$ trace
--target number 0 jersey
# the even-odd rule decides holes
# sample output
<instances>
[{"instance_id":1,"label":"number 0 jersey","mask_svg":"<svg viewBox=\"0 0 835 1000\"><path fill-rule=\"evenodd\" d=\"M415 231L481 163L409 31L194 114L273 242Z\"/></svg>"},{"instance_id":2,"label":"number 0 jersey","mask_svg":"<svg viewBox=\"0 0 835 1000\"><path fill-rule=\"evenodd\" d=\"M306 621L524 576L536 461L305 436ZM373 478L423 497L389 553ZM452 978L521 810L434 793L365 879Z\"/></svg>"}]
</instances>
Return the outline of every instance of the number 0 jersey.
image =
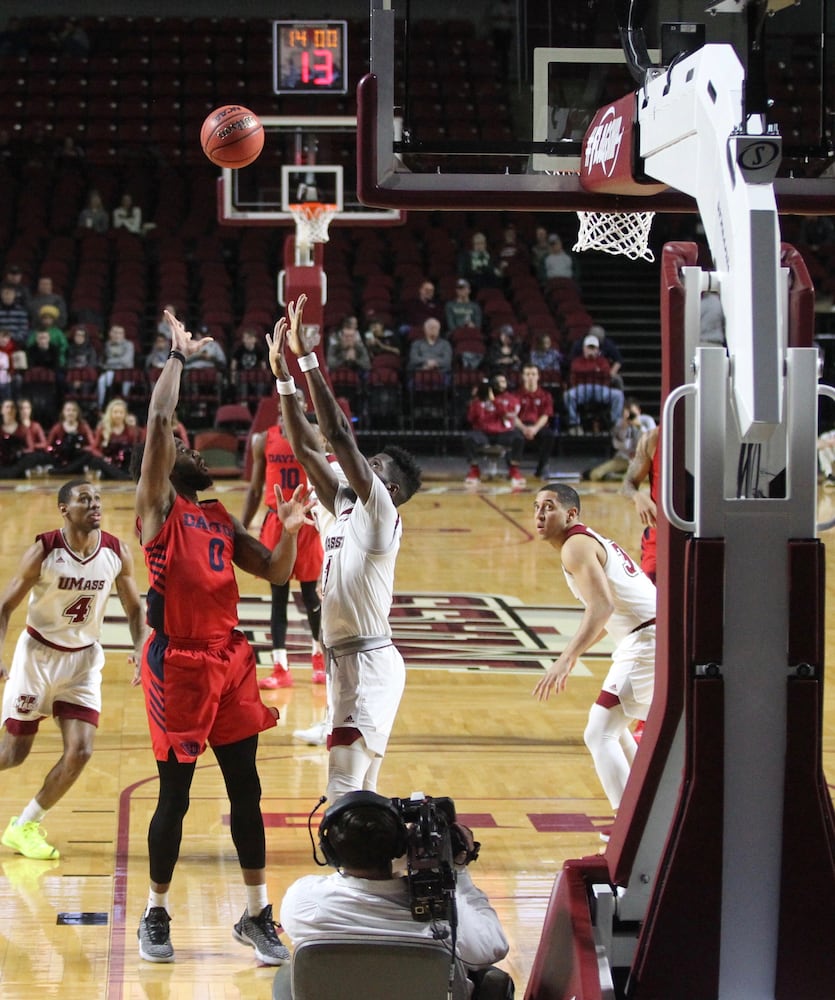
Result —
<instances>
[{"instance_id":1,"label":"number 0 jersey","mask_svg":"<svg viewBox=\"0 0 835 1000\"><path fill-rule=\"evenodd\" d=\"M67 545L62 530L56 529L36 536L45 552L39 579L29 593L26 626L30 635L49 646L71 650L85 648L99 641L106 605L115 580L123 568L119 538L99 530L99 543L94 553L85 558L78 555Z\"/></svg>"},{"instance_id":2,"label":"number 0 jersey","mask_svg":"<svg viewBox=\"0 0 835 1000\"><path fill-rule=\"evenodd\" d=\"M147 621L154 630L174 639L206 642L228 636L238 623L237 613L239 594L233 563L236 530L232 519L220 501L210 500L194 503L178 494L159 533L143 545L150 583L147 599Z\"/></svg>"},{"instance_id":3,"label":"number 0 jersey","mask_svg":"<svg viewBox=\"0 0 835 1000\"><path fill-rule=\"evenodd\" d=\"M613 541L600 535L583 524L574 524L567 533L567 538L577 534L584 534L593 538L602 545L607 555L603 568L609 584L615 609L606 624L606 631L615 641L619 641L640 626L654 619L656 614L656 587L624 550ZM572 593L585 606L586 602L576 586L573 577L563 568L564 576Z\"/></svg>"}]
</instances>

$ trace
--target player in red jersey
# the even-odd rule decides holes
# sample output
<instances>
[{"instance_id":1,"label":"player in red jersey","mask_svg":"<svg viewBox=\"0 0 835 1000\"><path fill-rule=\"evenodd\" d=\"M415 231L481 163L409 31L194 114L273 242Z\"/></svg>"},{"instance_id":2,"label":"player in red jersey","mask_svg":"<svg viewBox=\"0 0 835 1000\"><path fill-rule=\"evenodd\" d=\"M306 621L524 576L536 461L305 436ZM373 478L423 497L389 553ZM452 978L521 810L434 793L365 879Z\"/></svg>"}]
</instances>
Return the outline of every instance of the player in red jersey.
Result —
<instances>
[{"instance_id":1,"label":"player in red jersey","mask_svg":"<svg viewBox=\"0 0 835 1000\"><path fill-rule=\"evenodd\" d=\"M280 966L290 955L277 935L266 887L266 847L256 757L258 733L275 725L279 712L262 704L258 691L253 650L238 629L238 593L234 565L278 585L288 579L296 558L296 537L311 505L300 486L288 503L276 497L276 509L285 529L272 552L251 536L218 500L198 502L198 492L213 484L203 459L174 436L175 411L185 358L201 350L210 338L195 341L173 314L165 313L172 332L172 350L153 391L149 406L146 443L133 451L137 522L149 574L148 621L153 631L143 650L142 680L153 747L159 774L158 803L148 831L151 889L138 931L140 957L153 962L172 962L174 955L169 929L168 897L197 759L209 742L223 774L231 809L231 831L246 887L247 906L233 930L237 939L252 946L261 962Z\"/></svg>"},{"instance_id":2,"label":"player in red jersey","mask_svg":"<svg viewBox=\"0 0 835 1000\"><path fill-rule=\"evenodd\" d=\"M260 531L260 539L269 548L273 548L280 537L282 526L275 509L275 498L278 492L288 501L299 484L308 488L308 479L303 467L297 460L284 434L278 401L278 423L263 432L255 435L251 439L252 473L241 516L244 527L249 528L262 496L267 509ZM297 559L291 575L298 580L312 636L312 682L318 684L325 684L325 668L323 650L319 640L321 620L321 600L316 590L323 563L323 549L319 533L314 524L304 524L297 537ZM271 625L273 668L272 674L258 681L259 688L266 689L291 687L293 682L286 649L287 617L290 582L271 586Z\"/></svg>"},{"instance_id":3,"label":"player in red jersey","mask_svg":"<svg viewBox=\"0 0 835 1000\"><path fill-rule=\"evenodd\" d=\"M25 628L19 637L8 673L0 657L0 678L7 678L2 701L5 731L0 742L0 771L23 764L32 747L42 718L53 715L63 739L63 755L47 775L39 791L18 816L12 818L1 838L4 845L29 858L44 860L58 858L59 850L47 842L40 824L47 811L58 802L78 778L91 755L101 707L101 677L104 660L100 637L108 599L114 585L128 619L136 664L140 660L145 634L142 605L133 573L133 559L129 548L114 536L101 530L101 496L97 487L79 478L65 483L58 492L58 508L63 517L63 528L39 534L24 554L19 568L0 598L0 650L4 641L12 612L29 593Z\"/></svg>"},{"instance_id":4,"label":"player in red jersey","mask_svg":"<svg viewBox=\"0 0 835 1000\"><path fill-rule=\"evenodd\" d=\"M644 528L641 541L641 569L654 583L656 579L656 546L657 492L659 480L659 426L640 437L636 452L627 469L621 490L622 495L632 500ZM641 491L640 487L645 478L649 478L650 489L648 493Z\"/></svg>"}]
</instances>

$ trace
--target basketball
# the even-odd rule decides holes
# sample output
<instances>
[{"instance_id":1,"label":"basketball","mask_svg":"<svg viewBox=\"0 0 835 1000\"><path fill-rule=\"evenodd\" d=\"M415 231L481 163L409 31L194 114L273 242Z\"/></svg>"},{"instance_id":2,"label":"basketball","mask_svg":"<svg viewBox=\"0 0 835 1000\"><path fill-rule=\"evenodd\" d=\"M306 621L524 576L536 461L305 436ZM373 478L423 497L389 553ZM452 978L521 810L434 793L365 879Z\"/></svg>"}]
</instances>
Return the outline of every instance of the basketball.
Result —
<instances>
[{"instance_id":1,"label":"basketball","mask_svg":"<svg viewBox=\"0 0 835 1000\"><path fill-rule=\"evenodd\" d=\"M251 164L261 153L264 143L264 129L258 117L250 109L237 105L226 105L215 109L206 118L201 128L201 145L204 152L211 162L220 167L241 168Z\"/></svg>"}]
</instances>

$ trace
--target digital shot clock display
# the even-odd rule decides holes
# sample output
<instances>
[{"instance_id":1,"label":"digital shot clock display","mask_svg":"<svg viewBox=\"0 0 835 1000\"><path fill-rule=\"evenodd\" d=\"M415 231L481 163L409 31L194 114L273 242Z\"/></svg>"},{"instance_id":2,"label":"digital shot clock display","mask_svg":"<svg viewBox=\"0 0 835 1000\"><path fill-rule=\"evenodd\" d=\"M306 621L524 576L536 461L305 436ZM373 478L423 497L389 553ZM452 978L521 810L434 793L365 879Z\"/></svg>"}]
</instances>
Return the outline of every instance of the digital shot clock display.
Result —
<instances>
[{"instance_id":1,"label":"digital shot clock display","mask_svg":"<svg viewBox=\"0 0 835 1000\"><path fill-rule=\"evenodd\" d=\"M273 21L274 71L274 90L275 94L294 93L324 93L345 94L347 90L347 21L310 22L294 21Z\"/></svg>"}]
</instances>

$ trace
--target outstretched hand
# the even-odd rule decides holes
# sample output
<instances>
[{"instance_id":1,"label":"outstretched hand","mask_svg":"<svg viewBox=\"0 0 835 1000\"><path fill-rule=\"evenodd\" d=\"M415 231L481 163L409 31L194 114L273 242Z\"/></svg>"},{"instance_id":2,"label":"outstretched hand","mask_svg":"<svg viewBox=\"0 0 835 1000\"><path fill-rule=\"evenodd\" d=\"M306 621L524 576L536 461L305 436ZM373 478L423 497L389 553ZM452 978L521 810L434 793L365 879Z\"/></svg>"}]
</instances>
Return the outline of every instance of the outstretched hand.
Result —
<instances>
[{"instance_id":1,"label":"outstretched hand","mask_svg":"<svg viewBox=\"0 0 835 1000\"><path fill-rule=\"evenodd\" d=\"M213 341L213 337L204 337L197 341L193 340L193 335L186 330L182 321L169 311L165 309L164 316L171 330L172 336L172 349L179 351L184 354L186 358L201 351L209 342Z\"/></svg>"},{"instance_id":2,"label":"outstretched hand","mask_svg":"<svg viewBox=\"0 0 835 1000\"><path fill-rule=\"evenodd\" d=\"M314 524L313 519L310 513L315 501L312 495L303 483L296 487L289 501L284 501L280 486L275 485L276 507L277 513L285 531L291 534L297 534L304 524Z\"/></svg>"},{"instance_id":3,"label":"outstretched hand","mask_svg":"<svg viewBox=\"0 0 835 1000\"><path fill-rule=\"evenodd\" d=\"M275 378L285 381L290 378L284 352L288 325L286 320L283 316L275 325L273 335L267 334L266 339L268 347L268 356L271 369Z\"/></svg>"}]
</instances>

